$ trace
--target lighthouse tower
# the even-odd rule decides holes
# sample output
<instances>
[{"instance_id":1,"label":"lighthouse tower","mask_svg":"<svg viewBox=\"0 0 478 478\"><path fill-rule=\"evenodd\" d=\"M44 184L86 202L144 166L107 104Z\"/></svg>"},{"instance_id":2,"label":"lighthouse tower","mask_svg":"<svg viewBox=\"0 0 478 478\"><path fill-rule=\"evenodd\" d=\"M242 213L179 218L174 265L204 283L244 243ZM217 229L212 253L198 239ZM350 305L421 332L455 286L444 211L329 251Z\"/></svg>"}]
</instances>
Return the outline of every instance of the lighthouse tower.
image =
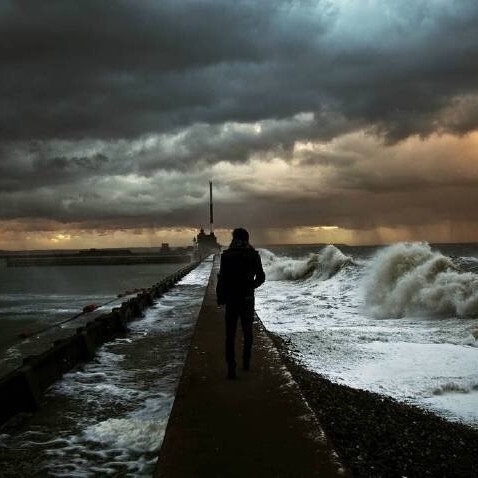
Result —
<instances>
[{"instance_id":1,"label":"lighthouse tower","mask_svg":"<svg viewBox=\"0 0 478 478\"><path fill-rule=\"evenodd\" d=\"M209 181L209 207L210 225L210 229L209 234L206 234L203 228L201 228L199 233L195 239L197 247L197 255L199 259L203 259L211 254L216 253L220 251L220 246L214 233L213 199L213 192L212 181Z\"/></svg>"}]
</instances>

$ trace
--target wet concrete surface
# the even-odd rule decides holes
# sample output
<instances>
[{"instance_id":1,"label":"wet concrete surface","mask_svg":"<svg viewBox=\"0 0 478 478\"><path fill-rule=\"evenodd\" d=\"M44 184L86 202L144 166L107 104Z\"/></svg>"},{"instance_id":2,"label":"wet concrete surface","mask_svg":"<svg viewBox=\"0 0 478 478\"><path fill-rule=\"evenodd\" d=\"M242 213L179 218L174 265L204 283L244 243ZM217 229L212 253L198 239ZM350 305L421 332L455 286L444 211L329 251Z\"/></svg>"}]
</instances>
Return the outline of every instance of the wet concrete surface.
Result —
<instances>
[{"instance_id":1,"label":"wet concrete surface","mask_svg":"<svg viewBox=\"0 0 478 478\"><path fill-rule=\"evenodd\" d=\"M253 476L282 478L287 477L300 478L350 476L342 464L313 413L306 402L260 322L256 320L252 363L250 372L242 372L239 368L238 379L226 380L226 366L224 360L224 309L216 306L215 289L218 266L217 259L211 276L168 424L155 475L161 478L180 478L196 477L220 478ZM239 338L236 343L237 353L240 347Z\"/></svg>"}]
</instances>

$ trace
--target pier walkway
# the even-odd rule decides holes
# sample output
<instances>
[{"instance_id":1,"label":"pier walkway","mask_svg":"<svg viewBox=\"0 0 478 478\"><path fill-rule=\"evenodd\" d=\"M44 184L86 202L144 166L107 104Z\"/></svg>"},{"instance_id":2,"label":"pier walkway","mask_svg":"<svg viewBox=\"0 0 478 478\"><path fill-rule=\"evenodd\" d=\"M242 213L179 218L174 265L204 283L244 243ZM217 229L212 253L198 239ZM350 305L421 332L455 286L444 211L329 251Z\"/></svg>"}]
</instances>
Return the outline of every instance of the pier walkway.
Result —
<instances>
[{"instance_id":1,"label":"pier walkway","mask_svg":"<svg viewBox=\"0 0 478 478\"><path fill-rule=\"evenodd\" d=\"M348 476L293 379L282 362L279 354L261 324L256 320L252 365L249 373L238 370L238 380L227 380L224 359L224 310L216 305L215 288L219 263L217 256L211 275L166 432L155 474L158 478L229 478L240 477L283 478L287 477L302 478ZM237 351L242 351L238 338Z\"/></svg>"}]
</instances>

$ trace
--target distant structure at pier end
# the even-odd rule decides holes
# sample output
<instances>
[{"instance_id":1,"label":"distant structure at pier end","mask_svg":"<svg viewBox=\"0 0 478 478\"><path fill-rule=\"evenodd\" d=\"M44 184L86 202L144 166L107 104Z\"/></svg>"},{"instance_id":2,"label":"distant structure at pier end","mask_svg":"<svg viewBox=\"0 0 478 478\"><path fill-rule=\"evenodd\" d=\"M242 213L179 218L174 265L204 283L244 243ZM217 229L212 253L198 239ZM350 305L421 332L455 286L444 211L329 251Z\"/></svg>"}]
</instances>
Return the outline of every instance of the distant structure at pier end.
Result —
<instances>
[{"instance_id":1,"label":"distant structure at pier end","mask_svg":"<svg viewBox=\"0 0 478 478\"><path fill-rule=\"evenodd\" d=\"M214 253L220 252L221 248L214 233L213 201L212 184L211 180L209 183L210 200L209 201L210 223L210 230L209 234L206 234L203 228L201 228L199 234L195 237L193 241L196 247L196 254L199 259L202 259Z\"/></svg>"}]
</instances>

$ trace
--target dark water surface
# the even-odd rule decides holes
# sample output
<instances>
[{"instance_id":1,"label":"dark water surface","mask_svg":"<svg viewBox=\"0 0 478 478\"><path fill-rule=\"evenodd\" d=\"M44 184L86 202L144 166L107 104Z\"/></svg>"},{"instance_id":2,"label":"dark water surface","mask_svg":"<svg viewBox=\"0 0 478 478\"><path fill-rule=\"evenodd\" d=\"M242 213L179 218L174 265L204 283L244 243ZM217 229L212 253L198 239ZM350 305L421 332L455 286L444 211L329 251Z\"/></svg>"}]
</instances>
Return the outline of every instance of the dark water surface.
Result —
<instances>
[{"instance_id":1,"label":"dark water surface","mask_svg":"<svg viewBox=\"0 0 478 478\"><path fill-rule=\"evenodd\" d=\"M100 305L114 298L119 294L132 289L150 287L185 264L120 265L116 266L64 266L7 268L4 260L0 260L0 354L19 341L18 336L23 332L34 332L46 326L78 314L84 306L92 303Z\"/></svg>"},{"instance_id":2,"label":"dark water surface","mask_svg":"<svg viewBox=\"0 0 478 478\"><path fill-rule=\"evenodd\" d=\"M0 477L95 477L100 476L145 477L152 475L173 402L177 385L213 263L206 260L163 295L145 312L144 317L129 323L129 333L104 345L98 349L94 360L74 368L48 390L41 408L33 415L9 424L0 431ZM149 283L152 278L143 273L142 278Z\"/></svg>"}]
</instances>

